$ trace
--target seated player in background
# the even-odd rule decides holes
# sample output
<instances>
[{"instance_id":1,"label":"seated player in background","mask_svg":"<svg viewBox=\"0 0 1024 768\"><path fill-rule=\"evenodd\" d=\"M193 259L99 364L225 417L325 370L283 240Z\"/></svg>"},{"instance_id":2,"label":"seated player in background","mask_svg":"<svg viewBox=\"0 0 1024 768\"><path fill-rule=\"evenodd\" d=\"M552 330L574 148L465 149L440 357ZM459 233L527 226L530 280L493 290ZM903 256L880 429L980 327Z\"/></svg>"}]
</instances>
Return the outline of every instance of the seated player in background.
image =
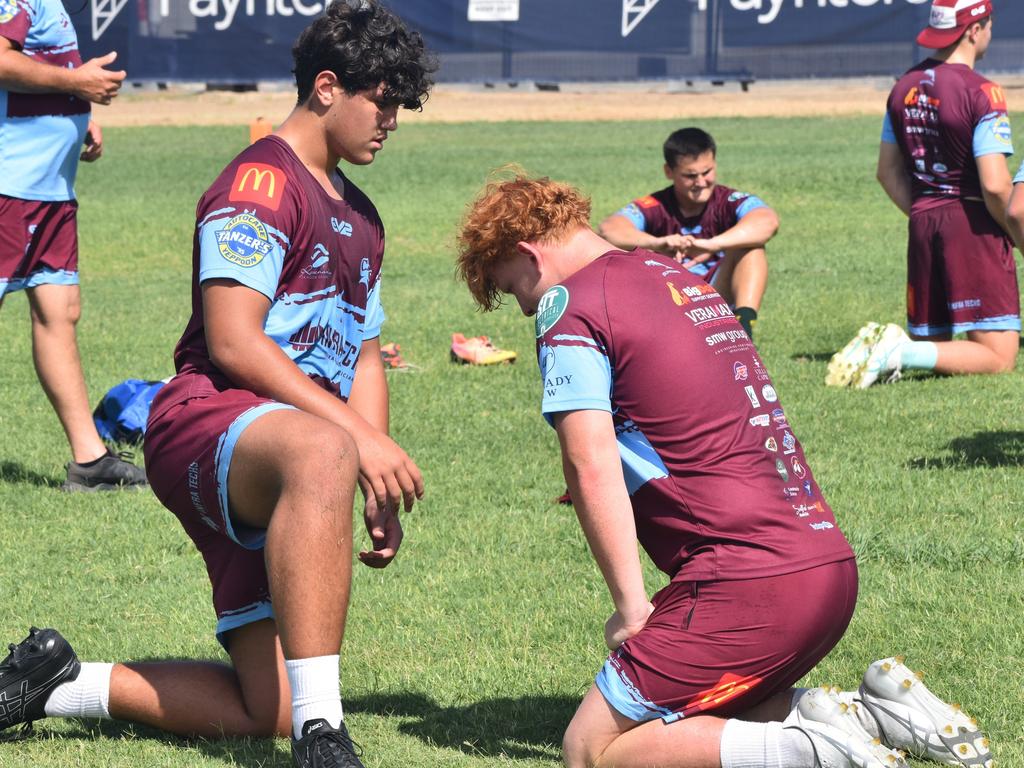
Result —
<instances>
[{"instance_id":1,"label":"seated player in background","mask_svg":"<svg viewBox=\"0 0 1024 768\"><path fill-rule=\"evenodd\" d=\"M907 260L907 333L897 324L869 323L829 362L826 385L865 388L877 382L897 381L904 369L930 370L945 374L994 374L1014 369L1021 328L1018 285L1007 211L1012 185L1005 157L1014 153L1004 89L974 71L975 64L984 57L993 36L992 0L933 0L929 25L917 37L918 44L937 52L911 69L896 83L889 96L878 157L877 178L890 199L909 219ZM966 340L952 340L956 333L966 333Z\"/></svg>"},{"instance_id":2,"label":"seated player in background","mask_svg":"<svg viewBox=\"0 0 1024 768\"><path fill-rule=\"evenodd\" d=\"M362 768L343 721L339 681L339 655L350 593L353 497L357 484L365 494L364 518L373 547L358 556L367 566L384 567L394 558L403 537L397 507L409 509L424 490L420 470L388 434L388 393L379 345L384 229L373 203L336 167L341 159L354 165L369 165L396 124L398 107L418 109L426 97L434 65L420 37L375 1L336 2L303 32L293 50L298 103L278 131L247 148L229 164L199 201L193 251L192 316L175 352L177 374L154 400L145 442L146 465L154 492L179 520L204 557L212 586L218 636L232 662L162 661L117 664L81 663L56 630L32 631L0 667L0 702L21 701L21 706L0 706L0 729L46 716L107 717L141 723L178 734L214 739L235 736L292 736L293 759L299 768Z\"/></svg>"},{"instance_id":3,"label":"seated player in background","mask_svg":"<svg viewBox=\"0 0 1024 768\"><path fill-rule=\"evenodd\" d=\"M640 248L672 257L713 287L733 308L738 320L751 338L767 283L768 269L765 246L778 230L778 215L758 197L717 184L716 143L709 134L698 128L690 127L677 130L668 137L663 147L665 177L673 183L668 187L636 200L602 221L598 232L608 241L625 250Z\"/></svg>"},{"instance_id":4,"label":"seated player in background","mask_svg":"<svg viewBox=\"0 0 1024 768\"><path fill-rule=\"evenodd\" d=\"M652 252L624 253L589 229L590 203L569 185L521 176L489 185L469 209L461 232L458 270L481 309L495 309L504 294L514 297L525 315L535 317L538 358L543 382L542 413L558 433L565 476L585 535L616 607L604 628L611 653L563 737L564 761L569 768L895 768L908 765L895 748L909 748L954 765L989 766L987 745L973 721L939 701L895 658L871 664L859 693L822 688L804 692L793 688L840 640L855 610L858 576L854 556L806 461L764 365L723 298L671 258ZM642 577L637 540L671 582L649 600ZM676 340L671 355L666 353L655 326Z\"/></svg>"}]
</instances>

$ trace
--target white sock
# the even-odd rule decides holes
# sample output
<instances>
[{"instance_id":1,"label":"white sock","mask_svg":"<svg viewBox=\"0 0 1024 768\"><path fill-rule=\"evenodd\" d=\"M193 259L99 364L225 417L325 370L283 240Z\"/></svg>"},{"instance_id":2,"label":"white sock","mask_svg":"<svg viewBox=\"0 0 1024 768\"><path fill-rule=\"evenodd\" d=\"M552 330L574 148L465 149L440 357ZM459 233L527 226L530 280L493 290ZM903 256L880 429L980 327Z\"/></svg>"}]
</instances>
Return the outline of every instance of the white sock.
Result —
<instances>
[{"instance_id":1,"label":"white sock","mask_svg":"<svg viewBox=\"0 0 1024 768\"><path fill-rule=\"evenodd\" d=\"M297 737L301 736L302 727L307 721L320 718L325 720L336 729L344 718L340 696L339 665L339 655L333 655L285 661L292 697L292 733Z\"/></svg>"},{"instance_id":2,"label":"white sock","mask_svg":"<svg viewBox=\"0 0 1024 768\"><path fill-rule=\"evenodd\" d=\"M80 672L76 680L59 685L50 695L45 704L44 709L45 714L50 717L76 717L109 719L109 700L111 672L114 665L110 663L82 663Z\"/></svg>"},{"instance_id":3,"label":"white sock","mask_svg":"<svg viewBox=\"0 0 1024 768\"><path fill-rule=\"evenodd\" d=\"M802 733L793 729L784 729L780 722L755 723L731 719L726 722L721 736L720 753L722 768L812 768L814 764L813 750L809 739Z\"/></svg>"}]
</instances>

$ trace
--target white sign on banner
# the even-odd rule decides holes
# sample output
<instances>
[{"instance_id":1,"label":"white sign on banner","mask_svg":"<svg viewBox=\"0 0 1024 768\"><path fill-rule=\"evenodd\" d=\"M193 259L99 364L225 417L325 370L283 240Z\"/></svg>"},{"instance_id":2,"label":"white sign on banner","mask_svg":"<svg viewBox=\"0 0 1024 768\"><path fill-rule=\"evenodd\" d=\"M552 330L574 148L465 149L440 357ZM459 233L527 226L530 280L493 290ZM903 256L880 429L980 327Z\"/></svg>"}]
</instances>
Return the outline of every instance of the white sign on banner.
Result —
<instances>
[{"instance_id":1,"label":"white sign on banner","mask_svg":"<svg viewBox=\"0 0 1024 768\"><path fill-rule=\"evenodd\" d=\"M468 0L468 20L472 22L494 22L519 21L519 0Z\"/></svg>"}]
</instances>

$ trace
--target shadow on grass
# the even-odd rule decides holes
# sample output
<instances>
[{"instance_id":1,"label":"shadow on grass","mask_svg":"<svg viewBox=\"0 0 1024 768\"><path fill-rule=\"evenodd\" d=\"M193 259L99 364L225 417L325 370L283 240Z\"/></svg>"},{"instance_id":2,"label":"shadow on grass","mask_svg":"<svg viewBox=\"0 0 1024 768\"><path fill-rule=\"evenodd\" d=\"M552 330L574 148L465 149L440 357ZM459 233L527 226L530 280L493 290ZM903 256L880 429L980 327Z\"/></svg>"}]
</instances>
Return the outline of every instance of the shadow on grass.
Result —
<instances>
[{"instance_id":1,"label":"shadow on grass","mask_svg":"<svg viewBox=\"0 0 1024 768\"><path fill-rule=\"evenodd\" d=\"M9 483L26 483L42 487L59 488L64 480L40 474L26 468L20 463L7 460L0 461L0 482Z\"/></svg>"},{"instance_id":2,"label":"shadow on grass","mask_svg":"<svg viewBox=\"0 0 1024 768\"><path fill-rule=\"evenodd\" d=\"M484 700L463 706L441 706L422 693L400 692L345 699L346 712L401 720L397 725L398 732L418 739L428 746L452 750L481 757L534 758L558 760L562 735L580 700L562 696L530 696ZM77 727L63 734L69 738L100 738L122 740L150 739L199 750L206 755L229 763L272 768L286 768L292 766L290 751L283 739L249 738L214 740L180 738L150 727L117 721L74 720ZM353 731L354 741L360 742L358 729Z\"/></svg>"},{"instance_id":3,"label":"shadow on grass","mask_svg":"<svg viewBox=\"0 0 1024 768\"><path fill-rule=\"evenodd\" d=\"M484 700L463 706L440 706L422 693L373 694L348 700L345 706L351 711L390 717L409 718L398 726L399 732L418 738L427 744L485 757L503 756L515 759L540 758L557 759L561 749L562 735L579 703L579 699L562 696L530 696Z\"/></svg>"},{"instance_id":4,"label":"shadow on grass","mask_svg":"<svg viewBox=\"0 0 1024 768\"><path fill-rule=\"evenodd\" d=\"M973 435L954 439L947 446L950 455L932 458L923 457L912 460L907 466L914 469L968 469L978 467L1005 467L1024 466L1024 431L994 431L992 432L978 432Z\"/></svg>"},{"instance_id":5,"label":"shadow on grass","mask_svg":"<svg viewBox=\"0 0 1024 768\"><path fill-rule=\"evenodd\" d=\"M835 353L835 350L832 351L799 353L791 355L791 359L797 362L805 363L812 362L828 362Z\"/></svg>"}]
</instances>

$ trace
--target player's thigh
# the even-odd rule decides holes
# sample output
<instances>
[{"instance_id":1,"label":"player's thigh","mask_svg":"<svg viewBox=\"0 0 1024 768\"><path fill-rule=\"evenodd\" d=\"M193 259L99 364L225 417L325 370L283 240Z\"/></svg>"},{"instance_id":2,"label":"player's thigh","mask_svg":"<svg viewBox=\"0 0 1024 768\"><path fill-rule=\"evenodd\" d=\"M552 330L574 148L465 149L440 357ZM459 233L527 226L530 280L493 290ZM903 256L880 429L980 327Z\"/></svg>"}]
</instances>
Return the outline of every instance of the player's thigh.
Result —
<instances>
[{"instance_id":1,"label":"player's thigh","mask_svg":"<svg viewBox=\"0 0 1024 768\"><path fill-rule=\"evenodd\" d=\"M228 498L232 518L248 526L266 528L281 496L287 493L298 493L307 498L319 497L329 499L332 495L352 492L358 470L358 454L354 441L344 429L321 418L295 409L280 409L265 413L243 429L234 446L228 473Z\"/></svg>"},{"instance_id":2,"label":"player's thigh","mask_svg":"<svg viewBox=\"0 0 1024 768\"><path fill-rule=\"evenodd\" d=\"M998 356L1004 367L1009 370L1014 367L1020 345L1020 332L1015 330L1002 330L994 331L972 330L967 332L967 338L971 341L982 344Z\"/></svg>"},{"instance_id":3,"label":"player's thigh","mask_svg":"<svg viewBox=\"0 0 1024 768\"><path fill-rule=\"evenodd\" d=\"M81 315L81 297L79 285L41 284L26 289L33 324L48 326L77 324Z\"/></svg>"},{"instance_id":4,"label":"player's thigh","mask_svg":"<svg viewBox=\"0 0 1024 768\"><path fill-rule=\"evenodd\" d=\"M612 742L624 733L642 724L638 721L630 719L616 711L607 701L596 685L592 685L573 717L563 737L563 753L566 764L570 766L593 765Z\"/></svg>"},{"instance_id":5,"label":"player's thigh","mask_svg":"<svg viewBox=\"0 0 1024 768\"><path fill-rule=\"evenodd\" d=\"M238 680L246 710L253 720L260 724L262 732L275 732L280 735L288 735L291 727L291 694L282 650L274 619L265 619L244 625L227 633L225 639Z\"/></svg>"}]
</instances>

